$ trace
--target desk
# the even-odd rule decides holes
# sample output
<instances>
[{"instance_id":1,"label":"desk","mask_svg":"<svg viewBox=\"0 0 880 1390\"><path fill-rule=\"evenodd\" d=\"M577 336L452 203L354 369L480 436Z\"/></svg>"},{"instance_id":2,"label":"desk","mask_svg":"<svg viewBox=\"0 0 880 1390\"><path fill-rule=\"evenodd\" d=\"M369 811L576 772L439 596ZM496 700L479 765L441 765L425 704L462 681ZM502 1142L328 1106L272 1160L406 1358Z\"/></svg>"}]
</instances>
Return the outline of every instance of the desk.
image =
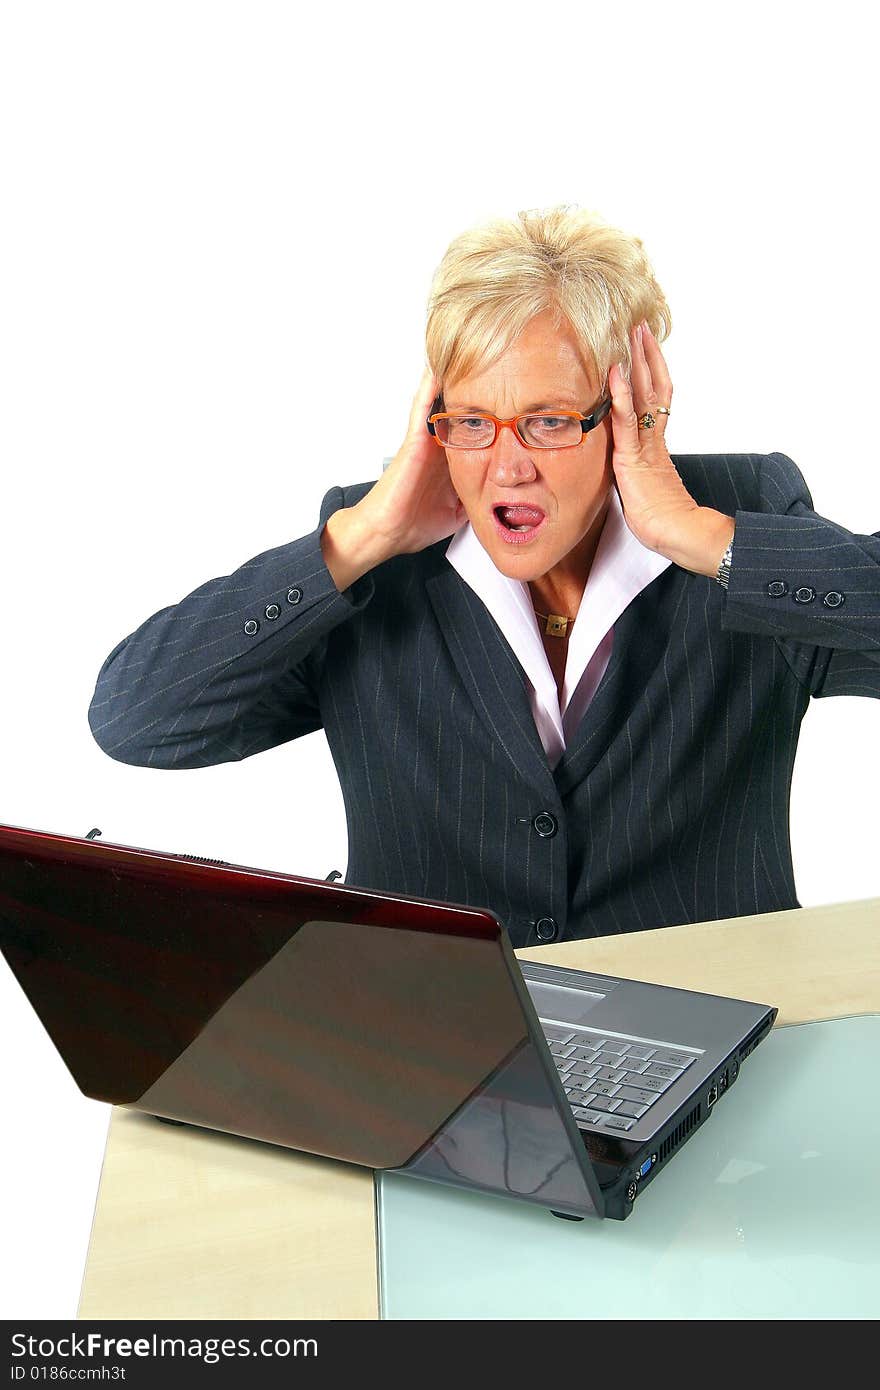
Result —
<instances>
[{"instance_id":1,"label":"desk","mask_svg":"<svg viewBox=\"0 0 880 1390\"><path fill-rule=\"evenodd\" d=\"M379 1311L374 1183L371 1171L223 1135L165 1125L133 1112L116 1110L111 1121L78 1315L81 1319L377 1318ZM520 957L778 1004L778 1025L880 1012L880 898L871 900L571 943L518 953ZM630 1219L621 1230L639 1224L638 1208Z\"/></svg>"}]
</instances>

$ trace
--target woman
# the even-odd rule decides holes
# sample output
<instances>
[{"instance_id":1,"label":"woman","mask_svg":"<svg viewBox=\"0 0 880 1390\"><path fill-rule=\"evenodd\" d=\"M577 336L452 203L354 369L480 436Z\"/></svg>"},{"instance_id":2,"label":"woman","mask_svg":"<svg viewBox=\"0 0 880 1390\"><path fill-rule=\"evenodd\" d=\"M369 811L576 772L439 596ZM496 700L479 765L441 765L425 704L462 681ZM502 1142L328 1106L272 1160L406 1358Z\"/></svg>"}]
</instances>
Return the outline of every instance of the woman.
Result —
<instances>
[{"instance_id":1,"label":"woman","mask_svg":"<svg viewBox=\"0 0 880 1390\"><path fill-rule=\"evenodd\" d=\"M195 767L245 757L323 726L341 779L349 830L349 883L493 908L518 946L796 907L788 831L788 797L798 728L811 694L880 693L880 540L852 535L815 515L802 477L783 454L669 457L664 439L673 391L658 341L668 330L668 309L639 242L578 210L557 209L478 229L452 243L436 275L427 325L428 362L401 448L379 480L327 493L316 531L256 558L154 617L112 652L100 673L89 719L104 750L123 761L165 768Z\"/></svg>"}]
</instances>

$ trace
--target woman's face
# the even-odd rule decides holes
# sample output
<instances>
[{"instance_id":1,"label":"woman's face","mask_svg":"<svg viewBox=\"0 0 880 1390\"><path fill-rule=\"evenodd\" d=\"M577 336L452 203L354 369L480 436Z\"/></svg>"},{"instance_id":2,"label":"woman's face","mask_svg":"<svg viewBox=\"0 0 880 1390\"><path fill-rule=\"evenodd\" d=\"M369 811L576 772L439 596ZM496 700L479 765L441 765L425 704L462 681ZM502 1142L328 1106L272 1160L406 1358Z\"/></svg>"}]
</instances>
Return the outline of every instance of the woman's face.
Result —
<instances>
[{"instance_id":1,"label":"woman's face","mask_svg":"<svg viewBox=\"0 0 880 1390\"><path fill-rule=\"evenodd\" d=\"M611 464L612 435L608 416L576 446L556 450L528 448L513 429L500 429L493 445L485 450L446 449L450 477L476 535L500 572L524 582L540 578L561 565L561 573L576 575L583 556L591 556L613 480ZM599 403L601 389L594 369L585 363L569 324L554 327L550 312L534 317L509 350L493 364L444 386L444 408L449 411L465 410L490 414L504 420L532 410L565 409L588 414ZM525 529L511 530L497 510L507 505L535 508L535 512L507 513L508 522L532 523Z\"/></svg>"}]
</instances>

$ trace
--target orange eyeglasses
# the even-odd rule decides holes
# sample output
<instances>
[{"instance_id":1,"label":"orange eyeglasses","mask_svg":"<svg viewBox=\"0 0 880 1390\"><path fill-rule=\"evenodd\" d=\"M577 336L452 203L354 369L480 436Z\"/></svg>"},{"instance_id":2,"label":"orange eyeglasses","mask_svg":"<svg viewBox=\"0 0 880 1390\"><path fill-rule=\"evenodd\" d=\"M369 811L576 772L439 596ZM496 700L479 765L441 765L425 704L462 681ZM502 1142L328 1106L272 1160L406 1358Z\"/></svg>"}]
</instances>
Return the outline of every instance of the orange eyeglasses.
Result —
<instances>
[{"instance_id":1,"label":"orange eyeglasses","mask_svg":"<svg viewBox=\"0 0 880 1390\"><path fill-rule=\"evenodd\" d=\"M431 414L426 421L428 431L447 449L485 449L493 445L500 429L508 427L514 430L522 443L531 448L544 449L570 448L578 445L586 434L596 427L611 409L612 401L609 395L588 415L568 410L531 412L504 420L488 414L440 412Z\"/></svg>"}]
</instances>

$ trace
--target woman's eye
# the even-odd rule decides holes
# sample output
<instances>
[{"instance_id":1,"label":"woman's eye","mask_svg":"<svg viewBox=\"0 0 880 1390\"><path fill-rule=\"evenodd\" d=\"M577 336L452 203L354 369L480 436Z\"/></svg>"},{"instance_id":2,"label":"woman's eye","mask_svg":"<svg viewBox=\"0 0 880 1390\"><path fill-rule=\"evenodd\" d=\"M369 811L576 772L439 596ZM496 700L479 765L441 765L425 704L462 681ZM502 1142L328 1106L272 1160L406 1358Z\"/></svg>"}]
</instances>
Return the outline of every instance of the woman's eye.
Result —
<instances>
[{"instance_id":1,"label":"woman's eye","mask_svg":"<svg viewBox=\"0 0 880 1390\"><path fill-rule=\"evenodd\" d=\"M473 430L481 430L486 424L484 417L476 417L465 417L460 419L459 423Z\"/></svg>"},{"instance_id":2,"label":"woman's eye","mask_svg":"<svg viewBox=\"0 0 880 1390\"><path fill-rule=\"evenodd\" d=\"M580 442L581 432L579 423L573 416L561 414L557 416L548 414L527 417L521 429L521 435L526 443L531 442L541 447L550 448L566 447Z\"/></svg>"}]
</instances>

